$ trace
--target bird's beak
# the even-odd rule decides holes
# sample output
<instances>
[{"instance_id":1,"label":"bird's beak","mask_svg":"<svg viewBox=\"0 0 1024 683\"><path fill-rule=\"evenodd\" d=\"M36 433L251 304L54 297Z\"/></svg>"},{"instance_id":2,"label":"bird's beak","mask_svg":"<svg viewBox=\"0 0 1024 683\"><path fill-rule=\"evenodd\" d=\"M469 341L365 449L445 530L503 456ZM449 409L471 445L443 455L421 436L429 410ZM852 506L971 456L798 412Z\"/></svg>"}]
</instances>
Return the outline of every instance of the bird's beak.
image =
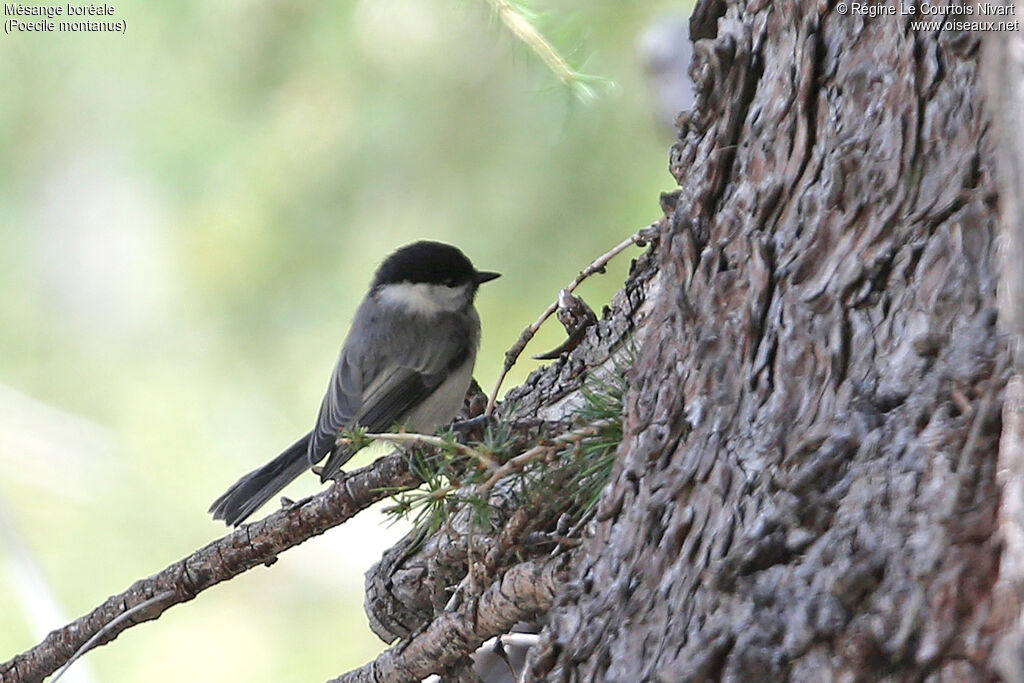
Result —
<instances>
[{"instance_id":1,"label":"bird's beak","mask_svg":"<svg viewBox=\"0 0 1024 683\"><path fill-rule=\"evenodd\" d=\"M478 285L495 279L501 276L501 274L496 272L482 271L478 271L476 274L476 284Z\"/></svg>"}]
</instances>

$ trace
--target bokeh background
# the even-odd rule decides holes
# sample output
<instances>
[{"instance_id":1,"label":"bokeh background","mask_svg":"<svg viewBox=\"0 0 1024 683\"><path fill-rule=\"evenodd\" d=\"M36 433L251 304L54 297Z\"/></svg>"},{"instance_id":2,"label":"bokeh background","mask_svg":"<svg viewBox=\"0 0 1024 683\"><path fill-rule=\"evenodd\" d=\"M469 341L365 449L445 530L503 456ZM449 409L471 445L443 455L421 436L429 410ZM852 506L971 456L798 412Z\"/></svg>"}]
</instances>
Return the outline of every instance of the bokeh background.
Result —
<instances>
[{"instance_id":1,"label":"bokeh background","mask_svg":"<svg viewBox=\"0 0 1024 683\"><path fill-rule=\"evenodd\" d=\"M493 385L504 351L582 266L659 215L657 194L673 186L666 168L670 135L642 73L636 47L646 27L663 16L688 9L678 1L569 0L537 6L537 24L576 67L616 82L593 101L581 102L496 20L485 2L442 0L364 0L297 4L270 0L115 2L116 18L127 20L127 34L0 34L0 560L0 661L33 645L44 633L225 532L204 513L210 501L241 474L268 459L310 427L349 320L378 261L398 245L423 237L455 242L481 267L505 273L478 296L485 334L476 375L486 389ZM79 681L298 681L326 679L367 661L384 647L368 630L362 608L362 574L404 530L373 512L283 555L273 568L250 571L89 654L78 669ZM627 252L609 271L580 290L597 311L617 291L632 253ZM556 346L563 336L553 323L529 350L536 353ZM286 492L296 498L318 489L314 477L304 477ZM514 385L539 364L524 359L506 386Z\"/></svg>"}]
</instances>

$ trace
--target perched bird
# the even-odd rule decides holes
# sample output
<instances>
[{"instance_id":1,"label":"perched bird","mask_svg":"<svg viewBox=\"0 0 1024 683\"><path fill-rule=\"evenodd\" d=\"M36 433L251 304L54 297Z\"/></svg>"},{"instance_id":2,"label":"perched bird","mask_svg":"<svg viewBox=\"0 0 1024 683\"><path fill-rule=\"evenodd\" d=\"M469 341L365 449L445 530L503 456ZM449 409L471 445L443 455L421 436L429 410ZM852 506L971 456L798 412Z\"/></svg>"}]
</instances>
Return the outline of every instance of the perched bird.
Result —
<instances>
[{"instance_id":1,"label":"perched bird","mask_svg":"<svg viewBox=\"0 0 1024 683\"><path fill-rule=\"evenodd\" d=\"M480 337L480 320L473 301L479 285L499 277L499 273L478 271L458 248L439 242L419 241L398 249L380 264L367 295L359 306L322 401L315 427L269 463L243 476L211 505L209 513L229 525L238 525L304 471L330 455L321 472L321 481L335 478L354 453L349 447L334 445L339 432L359 426L376 433L400 424L416 432L430 432L455 418L470 385Z\"/></svg>"}]
</instances>

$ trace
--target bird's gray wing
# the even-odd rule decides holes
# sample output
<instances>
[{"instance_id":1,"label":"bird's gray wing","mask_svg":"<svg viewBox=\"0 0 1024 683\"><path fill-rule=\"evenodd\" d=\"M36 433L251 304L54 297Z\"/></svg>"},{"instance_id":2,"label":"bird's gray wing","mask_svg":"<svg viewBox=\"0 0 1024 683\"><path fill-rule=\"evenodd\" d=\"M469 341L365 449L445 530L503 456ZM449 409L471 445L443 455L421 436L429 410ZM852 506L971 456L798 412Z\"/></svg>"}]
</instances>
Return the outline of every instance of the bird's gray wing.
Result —
<instances>
[{"instance_id":1,"label":"bird's gray wing","mask_svg":"<svg viewBox=\"0 0 1024 683\"><path fill-rule=\"evenodd\" d=\"M321 471L322 480L330 479L353 454L343 447L332 452L338 432L358 425L372 432L384 431L401 421L415 407L437 389L453 369L461 365L471 352L473 340L470 334L458 333L436 343L429 338L439 327L421 329L419 334L407 334L410 343L396 353L393 345L390 357L379 357L375 348L360 349L347 344L336 367L320 410L309 458L314 462L333 452Z\"/></svg>"},{"instance_id":2,"label":"bird's gray wing","mask_svg":"<svg viewBox=\"0 0 1024 683\"><path fill-rule=\"evenodd\" d=\"M372 432L380 432L388 429L400 421L407 413L435 390L446 376L446 372L430 372L430 368L395 367L373 387L367 391L362 409L354 422Z\"/></svg>"},{"instance_id":3,"label":"bird's gray wing","mask_svg":"<svg viewBox=\"0 0 1024 683\"><path fill-rule=\"evenodd\" d=\"M359 411L362 404L363 384L363 375L357 355L359 351L346 344L343 348L328 385L327 390L323 398L309 444L308 456L311 465L315 464L334 448L338 432L350 427Z\"/></svg>"}]
</instances>

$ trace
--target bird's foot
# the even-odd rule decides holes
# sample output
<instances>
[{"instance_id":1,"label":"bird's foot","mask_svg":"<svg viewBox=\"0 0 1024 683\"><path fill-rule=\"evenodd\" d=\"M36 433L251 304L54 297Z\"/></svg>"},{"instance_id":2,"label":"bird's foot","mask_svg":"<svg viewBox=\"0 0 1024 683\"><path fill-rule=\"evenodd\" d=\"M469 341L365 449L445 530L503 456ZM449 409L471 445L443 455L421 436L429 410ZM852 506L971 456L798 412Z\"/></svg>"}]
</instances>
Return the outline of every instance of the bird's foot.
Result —
<instances>
[{"instance_id":1,"label":"bird's foot","mask_svg":"<svg viewBox=\"0 0 1024 683\"><path fill-rule=\"evenodd\" d=\"M483 437L485 429L492 419L491 416L482 415L469 419L455 422L451 425L451 429L455 434L460 443L465 443L471 440L480 441Z\"/></svg>"}]
</instances>

